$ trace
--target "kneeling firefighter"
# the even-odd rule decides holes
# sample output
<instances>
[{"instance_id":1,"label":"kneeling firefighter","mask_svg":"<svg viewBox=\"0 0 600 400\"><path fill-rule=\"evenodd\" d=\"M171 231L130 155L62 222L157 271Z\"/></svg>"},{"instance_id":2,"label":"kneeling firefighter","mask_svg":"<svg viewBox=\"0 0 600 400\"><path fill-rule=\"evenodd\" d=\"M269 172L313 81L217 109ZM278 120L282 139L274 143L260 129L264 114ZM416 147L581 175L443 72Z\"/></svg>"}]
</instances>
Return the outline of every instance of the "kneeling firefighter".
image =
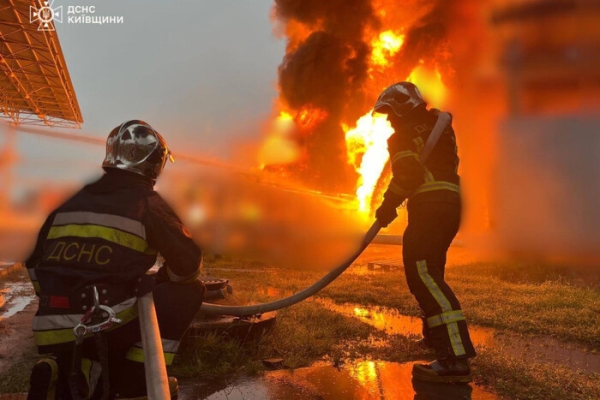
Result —
<instances>
[{"instance_id":1,"label":"kneeling firefighter","mask_svg":"<svg viewBox=\"0 0 600 400\"><path fill-rule=\"evenodd\" d=\"M171 208L153 188L168 158L174 161L163 137L144 121L130 120L113 129L107 138L106 155L102 165L106 173L97 181L87 185L49 215L40 232L33 253L25 263L39 299L39 308L33 320L33 335L40 354L47 355L34 366L31 374L29 399L59 399L144 398L146 391L144 360L136 303L142 282L153 281L144 289L153 293L166 364L171 364L182 336L201 306L205 289L198 277L201 271L202 253ZM74 333L74 327L85 323L91 311L99 309L113 312L113 321L94 321L104 340L97 340L99 335L84 329L81 335ZM165 261L157 273L148 278L147 272L156 262L159 253ZM176 379L169 378L171 396L176 397Z\"/></svg>"},{"instance_id":2,"label":"kneeling firefighter","mask_svg":"<svg viewBox=\"0 0 600 400\"><path fill-rule=\"evenodd\" d=\"M458 231L461 217L461 201L459 186L457 146L450 115L435 109L429 110L417 87L409 82L400 82L389 87L382 92L375 105L374 112L386 114L394 130L387 143L392 167L393 176L384 196L384 200L376 212L376 217L382 227L388 226L397 216L397 209L407 198L408 224L403 236L403 260L407 282L423 313L423 344L435 350L437 360L427 365L417 364L413 367L413 377L420 380L443 382L471 382L468 359L476 355L459 302L444 277L447 250Z\"/></svg>"}]
</instances>

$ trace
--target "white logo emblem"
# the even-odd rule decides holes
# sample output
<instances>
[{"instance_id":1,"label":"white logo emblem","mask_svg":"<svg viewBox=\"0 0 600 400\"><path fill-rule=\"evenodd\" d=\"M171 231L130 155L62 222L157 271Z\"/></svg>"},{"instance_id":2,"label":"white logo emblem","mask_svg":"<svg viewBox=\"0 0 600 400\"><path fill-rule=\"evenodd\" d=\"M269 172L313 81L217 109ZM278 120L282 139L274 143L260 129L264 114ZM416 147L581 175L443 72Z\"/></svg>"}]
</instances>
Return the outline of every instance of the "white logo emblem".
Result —
<instances>
[{"instance_id":1,"label":"white logo emblem","mask_svg":"<svg viewBox=\"0 0 600 400\"><path fill-rule=\"evenodd\" d=\"M43 31L54 31L55 29L53 21L57 21L62 23L62 6L54 8L52 7L53 3L53 0L51 1L40 1L40 9L34 6L30 6L30 22L32 23L39 22L38 30Z\"/></svg>"}]
</instances>

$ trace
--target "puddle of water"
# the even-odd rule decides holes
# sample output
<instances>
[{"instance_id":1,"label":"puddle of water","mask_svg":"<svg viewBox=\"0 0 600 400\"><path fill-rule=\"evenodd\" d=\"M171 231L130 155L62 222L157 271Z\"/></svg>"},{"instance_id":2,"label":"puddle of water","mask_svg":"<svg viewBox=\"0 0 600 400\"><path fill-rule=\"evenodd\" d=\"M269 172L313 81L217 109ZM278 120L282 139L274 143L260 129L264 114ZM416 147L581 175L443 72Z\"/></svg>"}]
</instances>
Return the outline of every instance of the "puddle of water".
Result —
<instances>
[{"instance_id":1,"label":"puddle of water","mask_svg":"<svg viewBox=\"0 0 600 400\"><path fill-rule=\"evenodd\" d=\"M401 269L394 268L387 270L380 268L370 270L367 266L370 261L376 264L384 260L391 260L398 264L402 264L402 252L401 247L397 247L395 251L393 246L377 244L371 244L361 255L355 263L350 267L346 273L361 275L388 273L403 273ZM489 257L473 248L464 247L453 244L449 249L446 267L451 268L455 266L463 265L490 259Z\"/></svg>"},{"instance_id":2,"label":"puddle of water","mask_svg":"<svg viewBox=\"0 0 600 400\"><path fill-rule=\"evenodd\" d=\"M5 286L0 291L0 321L11 317L25 308L36 297L30 284L22 282L7 282Z\"/></svg>"},{"instance_id":3,"label":"puddle of water","mask_svg":"<svg viewBox=\"0 0 600 400\"><path fill-rule=\"evenodd\" d=\"M555 363L567 366L574 370L580 370L586 372L600 372L600 355L587 352L549 337L530 337L525 339L520 336L497 332L493 329L469 325L469 330L472 341L477 346L484 346L489 347L502 346L507 353L512 356L520 356L527 354L542 361ZM353 317L389 334L416 335L421 336L421 319L414 317L402 315L394 310L383 307L372 308L351 304L337 304L327 299L313 297L307 301L315 301L329 309L343 315ZM278 298L291 294L272 287L265 287L262 293L271 297Z\"/></svg>"},{"instance_id":4,"label":"puddle of water","mask_svg":"<svg viewBox=\"0 0 600 400\"><path fill-rule=\"evenodd\" d=\"M515 335L504 333L497 333L491 328L474 327L470 325L469 330L473 343L477 346L483 346L490 347L501 346L508 355L519 357L526 354L541 361L559 364L567 366L574 370L581 370L587 372L600 372L600 355L589 353L562 343L555 339L548 337L525 338ZM412 334L421 335L421 319L402 315L393 310L381 307L375 308L367 308L359 305L347 304L340 305L323 298L314 299L329 309L343 315L357 318L366 323L389 334L398 334L407 335Z\"/></svg>"},{"instance_id":5,"label":"puddle of water","mask_svg":"<svg viewBox=\"0 0 600 400\"><path fill-rule=\"evenodd\" d=\"M359 305L345 304L341 305L324 298L318 298L313 300L323 305L327 308L343 315L354 317L380 330L384 330L387 334L417 335L421 336L422 323L420 318L402 315L394 310L383 307L371 308L367 308ZM472 328L470 325L469 330L472 340L476 343L481 345L490 346L494 343L494 332L492 329L480 328Z\"/></svg>"},{"instance_id":6,"label":"puddle of water","mask_svg":"<svg viewBox=\"0 0 600 400\"><path fill-rule=\"evenodd\" d=\"M466 400L470 399L487 400L497 400L498 397L474 385L461 385L426 383L412 380L412 363L403 364L371 361L362 361L338 368L324 364L317 364L311 367L288 370L281 370L269 372L262 376L253 378L245 377L219 383L212 383L208 385L182 384L180 399L184 400L193 399L220 400L262 399L267 400L308 400L312 399L331 400L349 399L374 400L418 400Z\"/></svg>"}]
</instances>

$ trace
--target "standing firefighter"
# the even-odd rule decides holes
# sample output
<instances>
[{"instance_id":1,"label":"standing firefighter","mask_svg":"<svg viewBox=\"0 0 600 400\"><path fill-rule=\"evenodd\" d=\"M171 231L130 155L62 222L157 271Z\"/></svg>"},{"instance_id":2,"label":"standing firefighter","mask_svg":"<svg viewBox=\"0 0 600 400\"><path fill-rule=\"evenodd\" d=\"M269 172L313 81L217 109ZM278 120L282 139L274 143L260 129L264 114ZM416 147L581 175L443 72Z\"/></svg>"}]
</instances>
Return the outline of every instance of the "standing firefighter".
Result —
<instances>
[{"instance_id":1,"label":"standing firefighter","mask_svg":"<svg viewBox=\"0 0 600 400\"><path fill-rule=\"evenodd\" d=\"M29 399L114 398L140 398L146 395L143 352L140 335L136 299L141 288L139 282L147 282L146 272L155 264L159 252L166 262L154 276L153 293L166 364L171 364L183 334L200 308L205 289L198 277L201 269L202 255L200 248L194 243L179 219L153 187L167 160L173 160L165 141L151 126L141 120L130 120L115 128L108 136L105 159L102 165L106 173L97 181L86 186L49 215L40 232L36 246L26 265L39 298L39 308L33 320L34 339L40 353L49 355L36 364L31 373ZM96 316L97 320L85 321L92 309L113 310L119 322L98 334L88 333L75 343L74 327L81 323L101 325L105 314ZM176 380L172 377L169 381L172 395L176 393Z\"/></svg>"},{"instance_id":2,"label":"standing firefighter","mask_svg":"<svg viewBox=\"0 0 600 400\"><path fill-rule=\"evenodd\" d=\"M471 378L468 360L476 355L459 302L444 278L447 251L458 230L461 216L461 202L457 172L459 160L454 132L449 122L444 126L444 116L450 121L449 115L434 109L428 110L416 86L408 82L399 82L382 91L375 105L374 112L386 114L395 132L388 140L388 149L392 165L393 177L384 195L384 200L376 212L376 217L382 227L388 226L397 216L397 208L408 198L408 225L403 237L403 259L407 282L423 313L423 343L435 350L437 360L427 365L417 364L413 366L413 378L421 380L439 382L470 382ZM432 135L432 131L441 132L441 136Z\"/></svg>"}]
</instances>

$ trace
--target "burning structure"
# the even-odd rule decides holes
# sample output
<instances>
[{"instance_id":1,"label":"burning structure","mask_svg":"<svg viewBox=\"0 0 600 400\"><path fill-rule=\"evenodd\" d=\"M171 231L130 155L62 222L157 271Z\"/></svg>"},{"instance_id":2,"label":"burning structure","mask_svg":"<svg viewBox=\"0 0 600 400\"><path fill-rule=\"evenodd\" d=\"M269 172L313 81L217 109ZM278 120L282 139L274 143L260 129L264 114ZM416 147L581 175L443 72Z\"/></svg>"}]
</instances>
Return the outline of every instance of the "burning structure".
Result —
<instances>
[{"instance_id":1,"label":"burning structure","mask_svg":"<svg viewBox=\"0 0 600 400\"><path fill-rule=\"evenodd\" d=\"M274 149L266 145L261 153L261 162L284 173L306 185L331 192L357 192L360 210L368 215L371 210L372 196L378 184L378 179L387 161L386 142L392 131L385 118L371 117L371 109L378 94L387 86L399 80L408 80L418 84L433 106L444 107L446 86L453 73L444 20L448 9L447 2L435 1L424 5L419 3L401 4L390 0L314 1L276 0L273 15L277 25L277 31L288 38L286 53L279 69L280 96L275 106L276 122L267 145L275 136L280 146ZM288 160L282 159L281 144L292 150L287 152Z\"/></svg>"},{"instance_id":2,"label":"burning structure","mask_svg":"<svg viewBox=\"0 0 600 400\"><path fill-rule=\"evenodd\" d=\"M273 12L277 33L287 38L286 54L279 68L279 97L276 101L271 132L261 152L261 164L307 186L331 192L356 192L357 207L366 217L377 205L388 177L386 141L392 131L386 121L372 116L370 110L380 90L397 81L406 80L418 85L431 106L453 112L460 152L466 213L464 226L467 230L497 234L505 248L544 252L551 248L567 252L587 249L600 238L600 214L593 205L598 203L597 177L595 127L599 97L597 58L600 33L594 23L600 11L595 2L579 0L523 1L490 0L430 1L395 2L390 0L314 1L276 0Z\"/></svg>"}]
</instances>

